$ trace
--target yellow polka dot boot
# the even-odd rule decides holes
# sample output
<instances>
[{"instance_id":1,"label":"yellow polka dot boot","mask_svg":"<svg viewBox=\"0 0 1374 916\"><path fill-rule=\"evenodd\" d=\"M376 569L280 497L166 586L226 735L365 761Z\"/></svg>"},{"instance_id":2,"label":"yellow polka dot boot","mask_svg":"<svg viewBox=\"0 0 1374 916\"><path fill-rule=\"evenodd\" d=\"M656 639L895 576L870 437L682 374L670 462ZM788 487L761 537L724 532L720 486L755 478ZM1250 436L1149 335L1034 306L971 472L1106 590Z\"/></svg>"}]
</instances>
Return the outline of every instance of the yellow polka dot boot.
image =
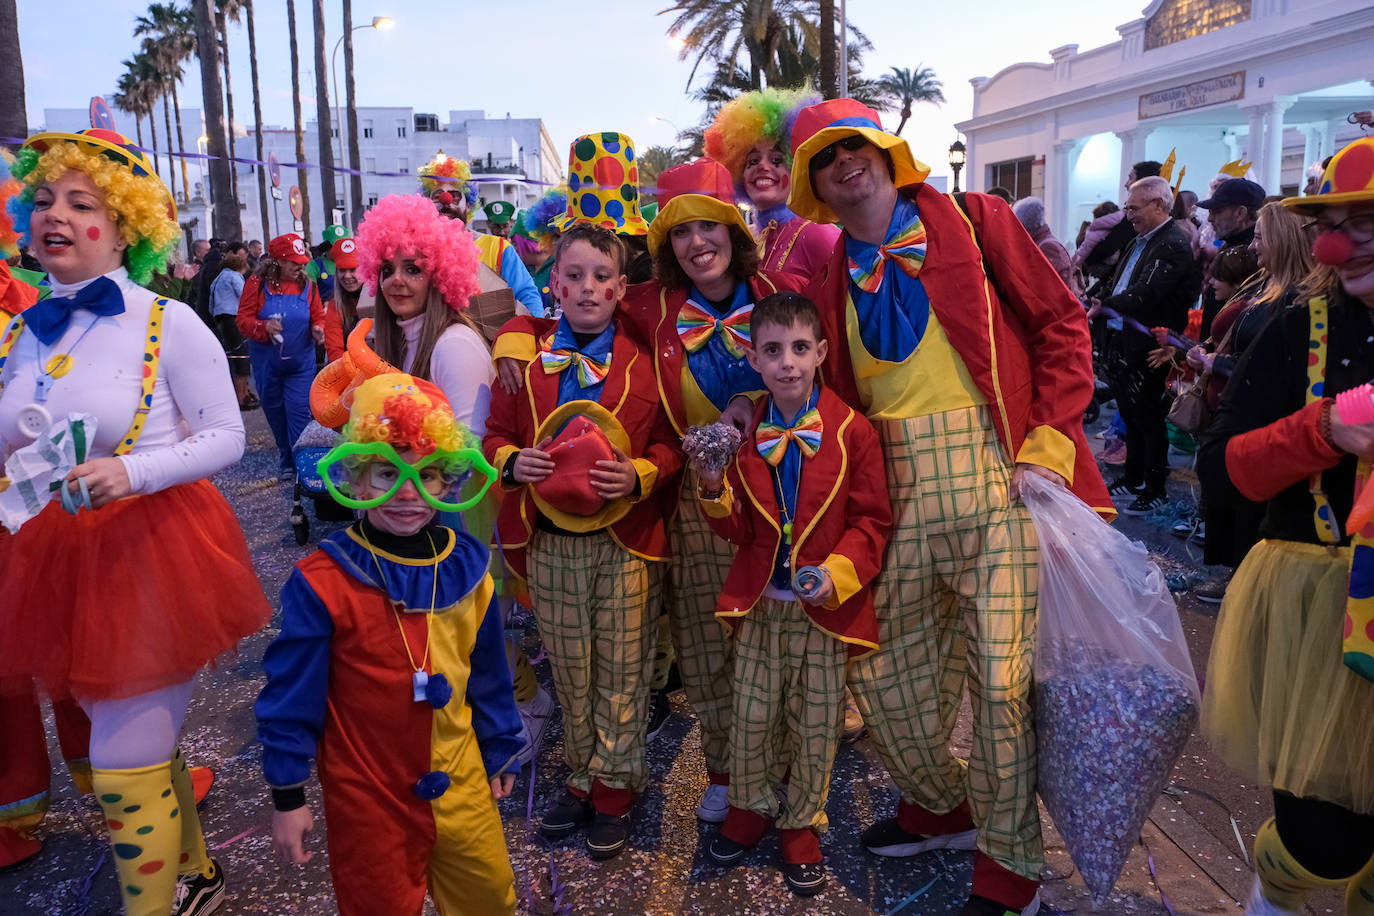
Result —
<instances>
[{"instance_id":1,"label":"yellow polka dot boot","mask_svg":"<svg viewBox=\"0 0 1374 916\"><path fill-rule=\"evenodd\" d=\"M182 828L179 805L172 783L171 765L169 761L152 766L130 769L111 769L93 768L92 775L96 797L102 808L108 825L121 892L128 916L165 916L172 912L182 841Z\"/></svg>"}]
</instances>

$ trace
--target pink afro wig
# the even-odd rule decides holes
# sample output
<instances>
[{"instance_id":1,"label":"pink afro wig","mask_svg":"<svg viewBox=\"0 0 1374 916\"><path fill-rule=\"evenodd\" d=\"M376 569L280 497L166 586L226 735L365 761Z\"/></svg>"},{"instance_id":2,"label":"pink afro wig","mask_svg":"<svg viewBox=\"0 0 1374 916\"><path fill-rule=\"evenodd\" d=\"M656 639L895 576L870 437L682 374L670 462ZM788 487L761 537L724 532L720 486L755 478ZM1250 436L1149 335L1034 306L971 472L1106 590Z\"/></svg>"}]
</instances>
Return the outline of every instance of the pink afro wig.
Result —
<instances>
[{"instance_id":1,"label":"pink afro wig","mask_svg":"<svg viewBox=\"0 0 1374 916\"><path fill-rule=\"evenodd\" d=\"M446 303L456 310L466 309L471 295L481 292L478 277L480 257L477 247L462 221L442 216L429 198L418 194L385 196L367 212L357 231L359 274L374 296L379 286L379 273L384 260L399 255L413 257L417 265L432 277Z\"/></svg>"}]
</instances>

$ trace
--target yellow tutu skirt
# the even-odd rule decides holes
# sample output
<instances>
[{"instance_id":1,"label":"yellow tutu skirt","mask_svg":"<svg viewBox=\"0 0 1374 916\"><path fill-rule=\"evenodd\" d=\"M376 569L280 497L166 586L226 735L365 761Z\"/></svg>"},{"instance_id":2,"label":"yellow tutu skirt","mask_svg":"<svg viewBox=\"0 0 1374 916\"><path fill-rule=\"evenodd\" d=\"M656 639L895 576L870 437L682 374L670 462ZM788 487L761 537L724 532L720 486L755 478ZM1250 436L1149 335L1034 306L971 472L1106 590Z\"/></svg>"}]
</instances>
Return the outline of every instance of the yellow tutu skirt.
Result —
<instances>
[{"instance_id":1,"label":"yellow tutu skirt","mask_svg":"<svg viewBox=\"0 0 1374 916\"><path fill-rule=\"evenodd\" d=\"M1346 668L1342 661L1342 628L1350 561L1350 547L1332 551L1323 546L1265 539L1251 549L1236 573L1224 599L1207 669L1202 716L1203 730L1228 764L1295 795L1324 799L1363 814L1374 814L1374 685Z\"/></svg>"}]
</instances>

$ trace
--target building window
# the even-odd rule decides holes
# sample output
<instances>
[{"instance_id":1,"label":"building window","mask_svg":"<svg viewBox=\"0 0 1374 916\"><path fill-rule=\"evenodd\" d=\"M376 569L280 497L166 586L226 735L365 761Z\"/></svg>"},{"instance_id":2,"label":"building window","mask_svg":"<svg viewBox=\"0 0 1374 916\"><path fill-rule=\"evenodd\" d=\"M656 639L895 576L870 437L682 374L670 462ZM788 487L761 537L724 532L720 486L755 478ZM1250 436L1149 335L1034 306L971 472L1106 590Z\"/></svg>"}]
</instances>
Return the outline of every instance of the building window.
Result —
<instances>
[{"instance_id":1,"label":"building window","mask_svg":"<svg viewBox=\"0 0 1374 916\"><path fill-rule=\"evenodd\" d=\"M370 173L375 172L377 168L375 157L368 157L364 159L364 170Z\"/></svg>"},{"instance_id":2,"label":"building window","mask_svg":"<svg viewBox=\"0 0 1374 916\"><path fill-rule=\"evenodd\" d=\"M1148 51L1226 27L1250 19L1252 0L1167 0L1147 22L1143 47Z\"/></svg>"},{"instance_id":3,"label":"building window","mask_svg":"<svg viewBox=\"0 0 1374 916\"><path fill-rule=\"evenodd\" d=\"M988 188L999 186L1009 191L1016 200L1033 195L1032 187L1033 159L1027 158L988 165Z\"/></svg>"},{"instance_id":4,"label":"building window","mask_svg":"<svg viewBox=\"0 0 1374 916\"><path fill-rule=\"evenodd\" d=\"M363 123L363 137L368 139L373 138L373 120L365 120Z\"/></svg>"},{"instance_id":5,"label":"building window","mask_svg":"<svg viewBox=\"0 0 1374 916\"><path fill-rule=\"evenodd\" d=\"M367 199L367 206L370 207L376 206L378 202L378 197L375 195L370 195Z\"/></svg>"},{"instance_id":6,"label":"building window","mask_svg":"<svg viewBox=\"0 0 1374 916\"><path fill-rule=\"evenodd\" d=\"M410 170L409 159L404 157L398 159L398 172L405 174L408 174Z\"/></svg>"},{"instance_id":7,"label":"building window","mask_svg":"<svg viewBox=\"0 0 1374 916\"><path fill-rule=\"evenodd\" d=\"M407 135L407 124L405 120L397 120L396 133L398 138L405 138Z\"/></svg>"},{"instance_id":8,"label":"building window","mask_svg":"<svg viewBox=\"0 0 1374 916\"><path fill-rule=\"evenodd\" d=\"M339 130L337 125L331 124L331 138L339 138Z\"/></svg>"}]
</instances>

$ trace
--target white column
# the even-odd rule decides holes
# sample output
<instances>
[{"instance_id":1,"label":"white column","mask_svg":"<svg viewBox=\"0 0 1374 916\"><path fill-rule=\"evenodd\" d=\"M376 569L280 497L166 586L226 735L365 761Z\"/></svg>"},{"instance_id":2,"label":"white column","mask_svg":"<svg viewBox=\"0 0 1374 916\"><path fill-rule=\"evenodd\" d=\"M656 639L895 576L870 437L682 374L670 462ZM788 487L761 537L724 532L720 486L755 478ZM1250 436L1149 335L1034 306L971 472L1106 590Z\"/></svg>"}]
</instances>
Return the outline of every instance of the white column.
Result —
<instances>
[{"instance_id":1,"label":"white column","mask_svg":"<svg viewBox=\"0 0 1374 916\"><path fill-rule=\"evenodd\" d=\"M1248 133L1244 146L1244 157L1251 162L1256 175L1264 175L1264 128L1267 105L1257 105L1243 108L1248 117Z\"/></svg>"},{"instance_id":2,"label":"white column","mask_svg":"<svg viewBox=\"0 0 1374 916\"><path fill-rule=\"evenodd\" d=\"M1311 123L1300 126L1300 130L1304 137L1304 144L1303 165L1304 175L1307 168L1319 161L1322 155L1320 151L1323 141L1324 124L1318 123Z\"/></svg>"},{"instance_id":3,"label":"white column","mask_svg":"<svg viewBox=\"0 0 1374 916\"><path fill-rule=\"evenodd\" d=\"M1057 238L1064 241L1070 228L1070 214L1072 207L1071 185L1073 173L1085 142L1084 137L1062 141L1054 145L1049 170L1048 187L1045 194L1046 218Z\"/></svg>"},{"instance_id":4,"label":"white column","mask_svg":"<svg viewBox=\"0 0 1374 916\"><path fill-rule=\"evenodd\" d=\"M1344 118L1332 118L1326 124L1319 153L1321 160L1333 155L1336 150L1336 139L1340 130L1346 123Z\"/></svg>"},{"instance_id":5,"label":"white column","mask_svg":"<svg viewBox=\"0 0 1374 916\"><path fill-rule=\"evenodd\" d=\"M1122 146L1120 171L1121 195L1123 200L1126 193L1124 189L1128 173L1136 162L1143 161L1146 157L1145 151L1147 139L1153 128L1137 127L1129 130L1115 132L1116 136L1120 139Z\"/></svg>"},{"instance_id":6,"label":"white column","mask_svg":"<svg viewBox=\"0 0 1374 916\"><path fill-rule=\"evenodd\" d=\"M1284 130L1283 116L1296 100L1292 97L1276 97L1265 107L1264 116L1265 123L1263 168L1258 171L1259 179L1267 194L1280 194L1281 178Z\"/></svg>"}]
</instances>

